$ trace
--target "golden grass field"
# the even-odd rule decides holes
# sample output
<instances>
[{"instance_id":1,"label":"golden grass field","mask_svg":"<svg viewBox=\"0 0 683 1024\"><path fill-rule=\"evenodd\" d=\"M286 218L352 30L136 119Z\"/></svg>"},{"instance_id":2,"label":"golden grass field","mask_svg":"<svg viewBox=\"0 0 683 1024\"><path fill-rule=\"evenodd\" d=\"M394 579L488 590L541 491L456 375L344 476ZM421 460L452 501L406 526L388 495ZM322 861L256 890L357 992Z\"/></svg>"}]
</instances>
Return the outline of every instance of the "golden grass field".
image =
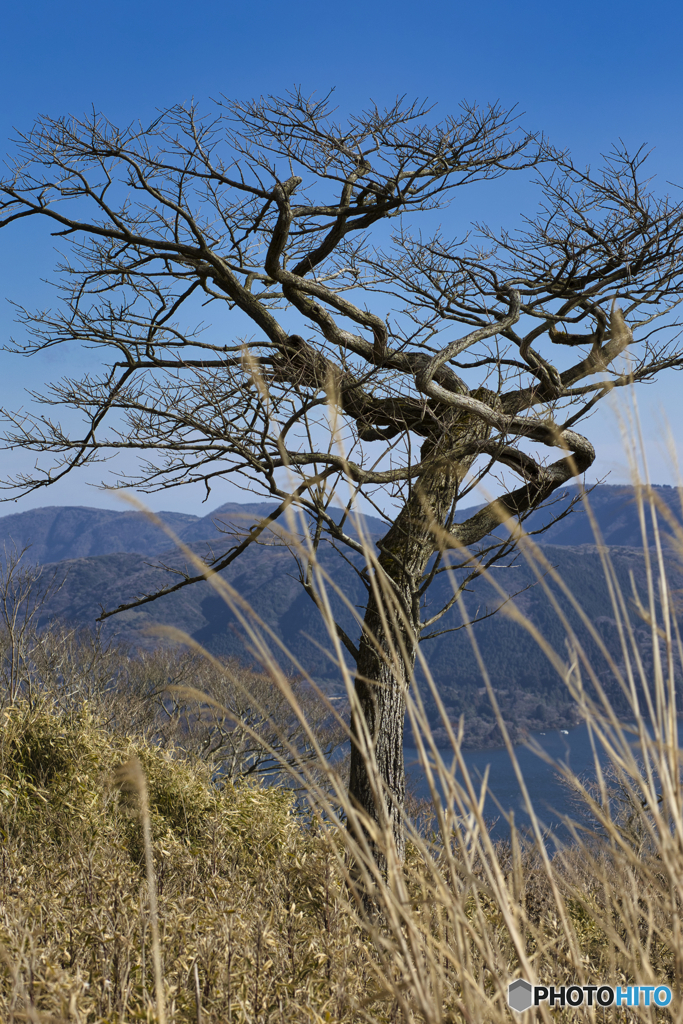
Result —
<instances>
[{"instance_id":1,"label":"golden grass field","mask_svg":"<svg viewBox=\"0 0 683 1024\"><path fill-rule=\"evenodd\" d=\"M236 775L217 785L213 766L181 729L167 731L161 745L158 721L144 711L144 686L123 714L94 687L87 657L71 654L71 672L41 663L26 633L20 651L5 637L5 658L20 666L0 711L0 1020L4 1022L198 1022L204 1024L287 1022L466 1022L683 1019L683 944L680 933L683 874L683 818L675 697L682 659L674 597L667 589L666 563L657 532L657 513L641 490L643 526L651 535L650 592L637 596L613 593L613 613L623 634L623 662L610 665L630 699L636 727L624 727L603 698L597 668L587 662L569 628L567 650L546 652L575 699L607 767L588 782L564 773L578 803L572 842L563 847L543 833L536 819L523 837L511 822L511 841L492 843L483 816L484 788L466 775L457 729L447 751L435 747L415 690L408 704L424 770L434 779L432 805L409 805L405 824L409 839L405 864L396 859L390 832L368 822L349 832L343 820L357 813L345 796L343 766L328 760L318 733L311 727L306 759L289 758L290 764L273 786ZM566 984L667 984L674 992L669 1008L539 1008L519 1017L506 1006L507 985L515 977ZM225 598L239 612L263 666L262 675L306 731L306 705L297 704L297 689L268 654L268 634L219 580ZM178 682L174 698L193 728L222 712L215 696L203 705L200 672L194 688ZM656 651L654 678L644 678L632 632L635 619L649 628ZM522 544L552 602L553 571L531 545ZM213 674L235 670L214 662ZM381 867L372 855L382 849Z\"/></svg>"}]
</instances>

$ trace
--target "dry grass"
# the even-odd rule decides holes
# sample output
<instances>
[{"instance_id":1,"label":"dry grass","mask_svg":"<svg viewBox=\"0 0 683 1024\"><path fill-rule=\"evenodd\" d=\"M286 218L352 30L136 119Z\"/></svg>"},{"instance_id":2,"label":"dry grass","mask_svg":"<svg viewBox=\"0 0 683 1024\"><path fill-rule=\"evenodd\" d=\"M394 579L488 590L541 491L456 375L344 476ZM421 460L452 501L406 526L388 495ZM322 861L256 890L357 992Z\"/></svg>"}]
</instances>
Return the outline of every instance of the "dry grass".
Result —
<instances>
[{"instance_id":1,"label":"dry grass","mask_svg":"<svg viewBox=\"0 0 683 1024\"><path fill-rule=\"evenodd\" d=\"M168 1020L197 1020L194 965L199 979L202 1020L311 1020L311 1013L337 1020L350 1019L352 1006L365 996L371 976L369 942L353 923L326 836L297 812L290 791L229 783L217 791L204 764L175 760L150 745L108 733L86 710L69 718L49 707L18 703L4 711L1 760L2 842L0 935L4 961L0 991L0 1020L147 1020L154 1004L154 971L143 836L134 793L115 784L114 769L137 756L147 779Z\"/></svg>"},{"instance_id":2,"label":"dry grass","mask_svg":"<svg viewBox=\"0 0 683 1024\"><path fill-rule=\"evenodd\" d=\"M416 691L409 694L409 712L433 793L431 821L421 826L407 818L408 856L400 865L389 830L365 820L350 833L342 818L356 814L297 702L296 690L268 653L272 638L225 583L213 581L242 622L279 695L299 721L306 744L287 750L287 737L272 731L309 793L305 808L296 805L291 789L226 781L221 789L212 782L212 765L115 726L102 710L46 696L5 706L0 755L1 914L0 1018L4 1021L152 1021L187 1022L366 1021L493 1024L507 1020L506 987L513 977L555 984L669 984L675 993L669 1009L538 1009L527 1016L539 1020L679 1020L683 1015L683 946L680 929L683 882L683 823L676 711L677 665L683 661L655 516L651 519L651 590L636 602L614 591L612 610L623 636L623 661L610 667L631 703L636 730L617 721L601 688L598 667L588 662L568 624L568 651L546 651L589 724L596 751L595 778L586 783L564 772L584 811L573 826L573 843L558 848L542 832L529 803L533 829L523 841L511 820L511 841L493 844L484 822L484 788L469 777L461 753L461 736L451 733L451 750L436 749ZM152 870L146 870L140 782L116 785L116 768L139 758L148 794ZM634 616L648 623L656 650L654 678L645 678L632 637ZM164 996L155 992L150 896L157 895ZM531 545L523 550L553 602L553 571ZM333 584L316 568L321 607ZM385 869L379 871L371 849L382 848ZM512 605L506 608L533 632ZM185 686L185 700L199 699Z\"/></svg>"}]
</instances>

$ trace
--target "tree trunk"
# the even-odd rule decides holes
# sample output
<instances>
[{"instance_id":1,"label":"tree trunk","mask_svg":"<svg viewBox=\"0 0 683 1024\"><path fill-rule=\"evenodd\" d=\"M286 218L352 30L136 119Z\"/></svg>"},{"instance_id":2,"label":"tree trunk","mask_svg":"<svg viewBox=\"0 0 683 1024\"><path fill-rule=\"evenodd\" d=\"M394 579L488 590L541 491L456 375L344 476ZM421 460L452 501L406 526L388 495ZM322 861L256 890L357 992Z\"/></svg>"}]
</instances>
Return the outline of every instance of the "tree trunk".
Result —
<instances>
[{"instance_id":1,"label":"tree trunk","mask_svg":"<svg viewBox=\"0 0 683 1024\"><path fill-rule=\"evenodd\" d=\"M350 795L355 805L392 835L399 859L403 860L405 849L403 814L405 783L403 744L406 695L415 661L417 638L387 605L381 610L373 594L367 606L364 623L364 633L360 643L355 688L358 706L351 718L351 738ZM370 770L364 750L362 735L364 728L374 751L374 758L377 769L376 778ZM382 864L385 860L384 851L372 843L376 859Z\"/></svg>"},{"instance_id":2,"label":"tree trunk","mask_svg":"<svg viewBox=\"0 0 683 1024\"><path fill-rule=\"evenodd\" d=\"M459 457L458 451L471 450L471 441L487 436L490 430L477 418L459 414L444 424L443 434L424 443L421 456L430 466L421 476L392 527L379 544L381 572L375 578L375 587L369 596L359 648L355 686L357 706L351 720L351 760L349 794L355 806L392 836L399 860L404 859L405 841L403 818L405 790L403 745L406 696L413 674L420 632L419 587L429 562L440 546L439 529L444 529L457 496L459 486L475 456ZM377 772L375 778L364 752L363 733L364 729L372 745ZM497 398L492 393L480 388L474 396L495 405ZM377 863L386 865L384 852L371 843Z\"/></svg>"}]
</instances>

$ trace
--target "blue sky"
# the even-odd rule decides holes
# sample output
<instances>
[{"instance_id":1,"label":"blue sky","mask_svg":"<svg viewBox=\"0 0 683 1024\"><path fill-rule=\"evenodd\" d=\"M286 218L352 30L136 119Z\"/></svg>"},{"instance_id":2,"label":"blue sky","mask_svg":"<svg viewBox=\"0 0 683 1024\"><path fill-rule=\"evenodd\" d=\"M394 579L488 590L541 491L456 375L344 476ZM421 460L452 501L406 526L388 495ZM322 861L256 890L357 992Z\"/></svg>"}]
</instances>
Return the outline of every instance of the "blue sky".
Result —
<instances>
[{"instance_id":1,"label":"blue sky","mask_svg":"<svg viewBox=\"0 0 683 1024\"><path fill-rule=\"evenodd\" d=\"M683 7L670 2L643 4L606 2L444 3L325 3L192 4L157 0L56 4L39 0L30 5L5 5L3 16L2 104L0 108L0 138L8 141L14 128L28 128L37 114L81 113L95 106L118 124L148 117L158 108L195 99L204 105L221 94L241 98L283 91L295 84L322 93L334 86L341 111L362 107L370 97L381 105L400 95L425 98L436 104L435 119L454 110L462 99L520 105L525 126L546 132L553 144L570 148L577 161L595 163L613 141L652 148L651 167L663 192L683 182L683 79L680 55L683 38ZM54 244L42 225L18 225L0 233L0 296L35 305L52 301L41 279L51 276ZM660 442L665 419L677 437L683 433L682 375L671 374L639 391L639 401L654 481L672 483L671 468ZM26 361L0 353L0 403L17 407L25 401L22 390L77 367L76 357L54 352L40 360ZM528 189L510 183L475 208L467 196L443 221L444 228L475 216L515 227L522 205L530 212ZM116 500L89 487L101 472L1 507L0 514L44 504L117 505ZM598 450L597 472L618 483L626 478L625 460L612 414L602 413L586 428ZM150 499L150 506L203 513L196 493L176 491ZM12 333L12 311L4 300L0 305L0 337ZM234 496L226 490L216 493L215 504Z\"/></svg>"}]
</instances>

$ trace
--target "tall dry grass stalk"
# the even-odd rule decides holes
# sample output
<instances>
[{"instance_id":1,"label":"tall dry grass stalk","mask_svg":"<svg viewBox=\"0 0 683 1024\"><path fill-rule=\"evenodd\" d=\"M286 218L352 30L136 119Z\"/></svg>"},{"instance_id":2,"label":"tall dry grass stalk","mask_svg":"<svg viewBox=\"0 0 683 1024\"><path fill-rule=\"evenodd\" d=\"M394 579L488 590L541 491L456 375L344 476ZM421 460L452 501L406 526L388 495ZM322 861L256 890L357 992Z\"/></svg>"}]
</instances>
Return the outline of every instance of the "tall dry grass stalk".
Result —
<instances>
[{"instance_id":1,"label":"tall dry grass stalk","mask_svg":"<svg viewBox=\"0 0 683 1024\"><path fill-rule=\"evenodd\" d=\"M576 797L577 815L564 821L566 840L545 829L536 812L496 699L496 691L463 606L463 616L530 823L523 832L505 808L510 840L494 842L487 821L488 779L474 780L463 754L463 722L451 723L421 652L422 691L414 681L406 695L407 712L431 798L427 823L405 816L406 858L396 848L373 751L373 737L361 729L358 739L370 769L380 814L371 820L350 803L344 781L297 702L281 643L226 580L214 575L209 581L230 607L257 659L299 720L318 761L300 757L283 733L271 752L306 788L306 807L297 809L284 791L232 788L216 791L207 780L183 783L182 798L170 800L157 780L154 800L147 797L141 761L127 760L143 808L144 847L159 1021L250 1022L265 1021L490 1022L508 1021L507 986L512 979L561 984L670 984L675 996L667 1010L642 1007L608 1011L622 1020L683 1020L683 946L680 929L683 870L683 820L676 705L683 650L666 565L683 552L683 527L671 520L664 542L656 496L646 485L635 487L647 565L647 593L621 594L607 547L596 536L621 650L617 659L539 547L522 537L520 549L565 630L566 649L554 650L512 600L502 611L533 636L575 699L589 731L594 753L593 775L579 778L563 764L554 765ZM7 968L2 996L8 1019L49 1019L57 1001L35 949L36 913L22 921L16 906L1 925ZM140 988L121 990L116 1019L76 984L75 959L61 965L63 1018L83 1021L134 1020L145 1012L144 939L130 926L127 956ZM304 521L288 509L287 541L307 564L329 637L328 652L345 684L350 705L356 707L353 680L332 615L332 597L358 616L318 560ZM18 741L3 754L15 811L3 810L4 835L19 827L23 806L14 789ZM535 1020L607 1020L603 1010L538 1007ZM437 746L424 699L428 692L448 737L448 747ZM630 714L618 717L605 692L606 673L623 694ZM355 524L371 569L377 556L359 518ZM573 625L578 620L601 661L588 656ZM162 978L159 928L172 948ZM149 751L141 756L156 780L162 769ZM642 658L644 628L652 648L651 672ZM165 876L158 911L155 902L155 857L157 878ZM168 771L184 778L182 762L167 761ZM402 614L386 593L387 616ZM329 715L344 726L334 703L328 700ZM41 791L48 804L55 791L45 781ZM502 599L508 597L495 578L488 579ZM83 850L82 878L88 878L87 851ZM185 693L201 703L203 694L185 687ZM14 718L6 735L20 735ZM45 949L50 925L41 921ZM170 997L165 1018L164 983ZM279 821L273 840L267 828Z\"/></svg>"},{"instance_id":2,"label":"tall dry grass stalk","mask_svg":"<svg viewBox=\"0 0 683 1024\"><path fill-rule=\"evenodd\" d=\"M139 817L142 831L149 906L149 914L154 968L157 1024L166 1024L166 1003L164 989L164 978L160 937L156 878L155 874L150 811L147 782L143 768L138 757L133 755L116 770L116 782L120 788L134 792L138 800Z\"/></svg>"}]
</instances>

